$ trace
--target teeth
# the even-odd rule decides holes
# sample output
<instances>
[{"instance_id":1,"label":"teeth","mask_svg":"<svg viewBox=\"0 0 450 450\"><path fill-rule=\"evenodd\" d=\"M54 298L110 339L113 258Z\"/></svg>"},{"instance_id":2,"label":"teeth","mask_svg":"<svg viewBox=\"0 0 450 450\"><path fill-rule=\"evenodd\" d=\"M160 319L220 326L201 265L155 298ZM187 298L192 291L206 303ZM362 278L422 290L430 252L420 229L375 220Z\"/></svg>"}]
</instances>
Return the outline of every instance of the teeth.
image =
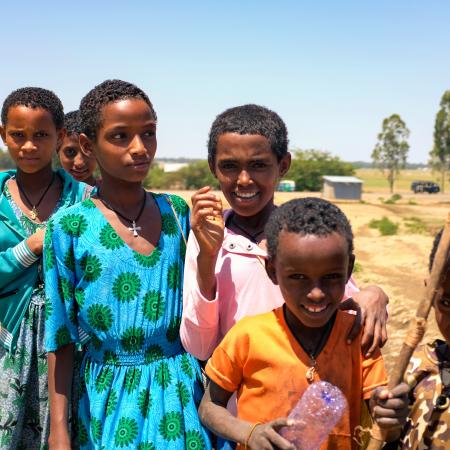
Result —
<instances>
[{"instance_id":1,"label":"teeth","mask_svg":"<svg viewBox=\"0 0 450 450\"><path fill-rule=\"evenodd\" d=\"M305 309L310 312L317 313L318 313L326 309L327 307L327 305L323 305L325 306L316 306L318 307L310 306L304 306Z\"/></svg>"},{"instance_id":2,"label":"teeth","mask_svg":"<svg viewBox=\"0 0 450 450\"><path fill-rule=\"evenodd\" d=\"M257 195L257 192L251 193L241 193L235 192L235 194L237 197L246 198L251 198Z\"/></svg>"}]
</instances>

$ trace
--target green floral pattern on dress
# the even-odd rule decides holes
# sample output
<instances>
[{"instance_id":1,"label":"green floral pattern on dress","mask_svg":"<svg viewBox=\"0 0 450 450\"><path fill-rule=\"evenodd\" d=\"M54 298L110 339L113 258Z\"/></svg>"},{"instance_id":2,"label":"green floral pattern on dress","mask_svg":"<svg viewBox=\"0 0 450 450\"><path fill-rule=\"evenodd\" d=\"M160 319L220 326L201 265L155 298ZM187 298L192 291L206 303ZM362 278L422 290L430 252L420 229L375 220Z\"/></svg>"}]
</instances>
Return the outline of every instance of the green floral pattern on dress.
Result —
<instances>
[{"instance_id":1,"label":"green floral pattern on dress","mask_svg":"<svg viewBox=\"0 0 450 450\"><path fill-rule=\"evenodd\" d=\"M156 266L156 264L160 261L161 255L161 250L157 247L155 247L151 254L147 256L148 255L143 255L135 251L133 252L133 256L136 261L142 266L146 268L150 268Z\"/></svg>"},{"instance_id":2,"label":"green floral pattern on dress","mask_svg":"<svg viewBox=\"0 0 450 450\"><path fill-rule=\"evenodd\" d=\"M62 325L57 331L55 337L56 344L58 348L62 346L67 345L71 340L70 333L68 328L66 325Z\"/></svg>"},{"instance_id":3,"label":"green floral pattern on dress","mask_svg":"<svg viewBox=\"0 0 450 450\"><path fill-rule=\"evenodd\" d=\"M187 406L189 402L191 397L189 391L184 383L180 381L180 382L177 383L176 388L178 397L183 408Z\"/></svg>"},{"instance_id":4,"label":"green floral pattern on dress","mask_svg":"<svg viewBox=\"0 0 450 450\"><path fill-rule=\"evenodd\" d=\"M80 308L82 308L84 304L85 300L85 292L83 288L77 287L76 287L74 291L74 297L76 302Z\"/></svg>"},{"instance_id":5,"label":"green floral pattern on dress","mask_svg":"<svg viewBox=\"0 0 450 450\"><path fill-rule=\"evenodd\" d=\"M66 252L64 256L64 264L70 271L74 272L75 270L75 259L72 247L70 247Z\"/></svg>"},{"instance_id":6,"label":"green floral pattern on dress","mask_svg":"<svg viewBox=\"0 0 450 450\"><path fill-rule=\"evenodd\" d=\"M149 414L151 406L152 403L149 389L144 389L139 393L138 402L138 406L143 417L145 418Z\"/></svg>"},{"instance_id":7,"label":"green floral pattern on dress","mask_svg":"<svg viewBox=\"0 0 450 450\"><path fill-rule=\"evenodd\" d=\"M186 450L204 450L205 448L205 443L203 438L200 432L196 430L191 430L187 432L186 433Z\"/></svg>"},{"instance_id":8,"label":"green floral pattern on dress","mask_svg":"<svg viewBox=\"0 0 450 450\"><path fill-rule=\"evenodd\" d=\"M99 239L101 244L106 248L110 250L115 250L120 248L125 244L120 237L111 225L108 223L103 226L103 227L100 233Z\"/></svg>"},{"instance_id":9,"label":"green floral pattern on dress","mask_svg":"<svg viewBox=\"0 0 450 450\"><path fill-rule=\"evenodd\" d=\"M165 213L161 215L162 225L162 229L163 233L169 236L174 236L179 233L178 229L178 225L175 218L174 218L173 214L169 213Z\"/></svg>"},{"instance_id":10,"label":"green floral pattern on dress","mask_svg":"<svg viewBox=\"0 0 450 450\"><path fill-rule=\"evenodd\" d=\"M180 266L178 263L174 263L169 267L168 274L168 287L174 290L178 289L180 287L181 277L181 273Z\"/></svg>"},{"instance_id":11,"label":"green floral pattern on dress","mask_svg":"<svg viewBox=\"0 0 450 450\"><path fill-rule=\"evenodd\" d=\"M156 371L156 379L159 385L164 389L169 388L167 387L171 384L172 378L168 365L166 362L161 362Z\"/></svg>"},{"instance_id":12,"label":"green floral pattern on dress","mask_svg":"<svg viewBox=\"0 0 450 450\"><path fill-rule=\"evenodd\" d=\"M73 237L79 237L86 231L87 227L87 222L84 216L80 214L67 214L62 217L60 221L61 229L67 234Z\"/></svg>"},{"instance_id":13,"label":"green floral pattern on dress","mask_svg":"<svg viewBox=\"0 0 450 450\"><path fill-rule=\"evenodd\" d=\"M115 437L115 445L119 447L125 447L131 445L136 438L138 433L138 425L135 419L131 418L123 417L119 421L118 426L116 430Z\"/></svg>"},{"instance_id":14,"label":"green floral pattern on dress","mask_svg":"<svg viewBox=\"0 0 450 450\"><path fill-rule=\"evenodd\" d=\"M179 337L179 332L181 321L181 317L174 317L170 322L170 323L167 329L166 334L167 340L172 343L176 341Z\"/></svg>"},{"instance_id":15,"label":"green floral pattern on dress","mask_svg":"<svg viewBox=\"0 0 450 450\"><path fill-rule=\"evenodd\" d=\"M112 369L108 366L104 367L103 367L100 373L97 377L95 381L95 388L98 393L100 393L110 387L113 379L113 373Z\"/></svg>"},{"instance_id":16,"label":"green floral pattern on dress","mask_svg":"<svg viewBox=\"0 0 450 450\"><path fill-rule=\"evenodd\" d=\"M96 443L101 439L102 431L102 424L101 420L98 419L92 416L91 415L90 422L92 435L93 439Z\"/></svg>"},{"instance_id":17,"label":"green floral pattern on dress","mask_svg":"<svg viewBox=\"0 0 450 450\"><path fill-rule=\"evenodd\" d=\"M127 272L123 272L115 279L113 284L112 291L113 295L121 302L128 302L135 298L139 294L141 283L139 276L135 273Z\"/></svg>"},{"instance_id":18,"label":"green floral pattern on dress","mask_svg":"<svg viewBox=\"0 0 450 450\"><path fill-rule=\"evenodd\" d=\"M80 262L80 266L83 272L84 280L88 282L93 282L97 280L100 276L102 272L102 266L100 260L97 256L87 254L81 258Z\"/></svg>"},{"instance_id":19,"label":"green floral pattern on dress","mask_svg":"<svg viewBox=\"0 0 450 450\"><path fill-rule=\"evenodd\" d=\"M183 199L178 196L174 195L170 195L170 200L176 212L179 217L184 217L188 214L189 208L187 204Z\"/></svg>"},{"instance_id":20,"label":"green floral pattern on dress","mask_svg":"<svg viewBox=\"0 0 450 450\"><path fill-rule=\"evenodd\" d=\"M141 379L141 375L142 373L140 369L136 367L131 367L129 368L128 368L126 373L124 387L126 391L130 394L132 392L138 387Z\"/></svg>"},{"instance_id":21,"label":"green floral pattern on dress","mask_svg":"<svg viewBox=\"0 0 450 450\"><path fill-rule=\"evenodd\" d=\"M145 354L145 363L148 364L155 361L163 358L164 354L164 352L161 346L157 344L152 344L146 349Z\"/></svg>"},{"instance_id":22,"label":"green floral pattern on dress","mask_svg":"<svg viewBox=\"0 0 450 450\"><path fill-rule=\"evenodd\" d=\"M46 253L44 263L45 261L44 269L47 270L51 270L55 265L55 258L54 251L52 247L48 247L50 248L46 249Z\"/></svg>"},{"instance_id":23,"label":"green floral pattern on dress","mask_svg":"<svg viewBox=\"0 0 450 450\"><path fill-rule=\"evenodd\" d=\"M73 291L73 287L71 282L67 278L61 277L58 280L58 289L60 297L62 301L67 302L71 300Z\"/></svg>"},{"instance_id":24,"label":"green floral pattern on dress","mask_svg":"<svg viewBox=\"0 0 450 450\"><path fill-rule=\"evenodd\" d=\"M97 330L105 332L108 331L112 324L113 320L113 315L110 307L105 305L97 304L93 304L87 309L88 322L91 327Z\"/></svg>"},{"instance_id":25,"label":"green floral pattern on dress","mask_svg":"<svg viewBox=\"0 0 450 450\"><path fill-rule=\"evenodd\" d=\"M159 427L159 431L161 434L167 441L176 440L180 438L184 432L183 418L180 412L168 412L162 417Z\"/></svg>"},{"instance_id":26,"label":"green floral pattern on dress","mask_svg":"<svg viewBox=\"0 0 450 450\"><path fill-rule=\"evenodd\" d=\"M141 350L144 343L144 331L142 328L133 326L126 329L122 335L121 340L121 344L123 348L126 352L132 353L136 353Z\"/></svg>"},{"instance_id":27,"label":"green floral pattern on dress","mask_svg":"<svg viewBox=\"0 0 450 450\"><path fill-rule=\"evenodd\" d=\"M112 389L109 395L106 408L106 413L105 411L106 416L108 416L112 414L116 409L118 398L117 393L113 390Z\"/></svg>"},{"instance_id":28,"label":"green floral pattern on dress","mask_svg":"<svg viewBox=\"0 0 450 450\"><path fill-rule=\"evenodd\" d=\"M165 302L163 296L160 292L156 291L150 291L144 296L143 307L143 313L146 318L151 321L154 322L161 318L163 316L165 308Z\"/></svg>"},{"instance_id":29,"label":"green floral pattern on dress","mask_svg":"<svg viewBox=\"0 0 450 450\"><path fill-rule=\"evenodd\" d=\"M149 442L143 442L138 445L137 450L156 450L156 448L153 443Z\"/></svg>"}]
</instances>

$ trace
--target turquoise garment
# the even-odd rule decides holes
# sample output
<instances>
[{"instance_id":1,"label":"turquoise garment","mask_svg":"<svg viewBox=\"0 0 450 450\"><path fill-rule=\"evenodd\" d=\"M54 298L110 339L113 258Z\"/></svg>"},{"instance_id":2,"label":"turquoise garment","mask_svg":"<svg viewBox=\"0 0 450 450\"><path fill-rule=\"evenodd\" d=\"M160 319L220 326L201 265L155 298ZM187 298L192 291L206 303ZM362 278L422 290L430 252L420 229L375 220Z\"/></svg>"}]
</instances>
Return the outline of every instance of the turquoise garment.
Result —
<instances>
[{"instance_id":1,"label":"turquoise garment","mask_svg":"<svg viewBox=\"0 0 450 450\"><path fill-rule=\"evenodd\" d=\"M91 336L81 370L83 385L79 407L79 440L83 449L211 449L209 436L200 423L197 408L202 395L201 374L197 361L183 350L179 338L179 328L182 310L182 288L185 247L175 216L165 196L153 194L161 213L162 229L158 244L149 256L139 254L124 243L91 200L87 200L55 216L48 228L45 249L45 281L47 298L46 345L47 351L53 351L70 342L79 342L84 334ZM185 202L177 196L170 196L185 235L189 232L189 211Z\"/></svg>"},{"instance_id":2,"label":"turquoise garment","mask_svg":"<svg viewBox=\"0 0 450 450\"><path fill-rule=\"evenodd\" d=\"M5 195L5 183L17 173L14 169L10 171L0 172L0 344L10 352L14 351L20 331L21 324L29 305L33 290L38 280L38 262L30 264L19 257L20 253L14 252L14 247L26 240L28 236ZM63 181L63 189L59 203L59 208L63 209L80 201L88 196L92 188L83 183L79 183L61 169L57 172Z\"/></svg>"}]
</instances>

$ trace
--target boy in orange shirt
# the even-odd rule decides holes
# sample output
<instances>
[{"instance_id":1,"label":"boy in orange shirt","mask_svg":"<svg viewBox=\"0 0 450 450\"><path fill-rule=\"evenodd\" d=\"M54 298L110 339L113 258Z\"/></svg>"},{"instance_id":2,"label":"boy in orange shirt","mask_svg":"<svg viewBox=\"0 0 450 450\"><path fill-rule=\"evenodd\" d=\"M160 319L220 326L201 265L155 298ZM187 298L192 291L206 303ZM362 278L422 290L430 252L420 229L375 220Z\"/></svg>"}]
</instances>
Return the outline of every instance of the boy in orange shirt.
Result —
<instances>
[{"instance_id":1,"label":"boy in orange shirt","mask_svg":"<svg viewBox=\"0 0 450 450\"><path fill-rule=\"evenodd\" d=\"M327 201L315 198L291 200L273 213L266 227L268 253L267 272L272 281L279 286L286 304L269 313L243 319L230 330L213 354L206 367L206 371L211 381L200 406L200 415L203 423L219 436L239 443L237 448L262 449L294 449L295 447L277 433L280 427L292 424L286 418L311 382L321 380L327 381L339 387L346 397L349 407L322 447L329 449L343 449L358 448L352 437L355 427L359 425L363 401L368 401L373 416L381 427L390 429L388 439L396 439L407 414L407 386L403 384L390 391L383 387L387 382L383 360L379 350L366 359L361 352L361 335L348 345L346 337L355 317L337 309L354 264L353 237L350 224L341 210ZM234 392L238 394L238 417L233 417L226 409L227 401Z\"/></svg>"}]
</instances>

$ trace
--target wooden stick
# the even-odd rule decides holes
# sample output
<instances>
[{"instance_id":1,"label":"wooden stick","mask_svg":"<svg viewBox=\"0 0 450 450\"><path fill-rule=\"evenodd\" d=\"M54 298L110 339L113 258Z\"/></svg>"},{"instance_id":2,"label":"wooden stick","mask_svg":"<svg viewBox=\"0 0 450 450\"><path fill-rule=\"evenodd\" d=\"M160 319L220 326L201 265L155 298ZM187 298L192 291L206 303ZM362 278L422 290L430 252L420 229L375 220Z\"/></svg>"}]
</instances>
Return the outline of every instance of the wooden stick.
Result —
<instances>
[{"instance_id":1,"label":"wooden stick","mask_svg":"<svg viewBox=\"0 0 450 450\"><path fill-rule=\"evenodd\" d=\"M401 348L400 353L392 371L388 386L390 390L402 382L411 357L415 349L425 334L426 325L428 316L435 299L440 293L442 283L446 274L447 263L450 247L450 212L447 219L435 256L430 276L426 287L425 294L419 304L417 309L415 318L411 320L409 329ZM371 432L371 438L366 450L380 450L384 443L385 433L374 423Z\"/></svg>"}]
</instances>

